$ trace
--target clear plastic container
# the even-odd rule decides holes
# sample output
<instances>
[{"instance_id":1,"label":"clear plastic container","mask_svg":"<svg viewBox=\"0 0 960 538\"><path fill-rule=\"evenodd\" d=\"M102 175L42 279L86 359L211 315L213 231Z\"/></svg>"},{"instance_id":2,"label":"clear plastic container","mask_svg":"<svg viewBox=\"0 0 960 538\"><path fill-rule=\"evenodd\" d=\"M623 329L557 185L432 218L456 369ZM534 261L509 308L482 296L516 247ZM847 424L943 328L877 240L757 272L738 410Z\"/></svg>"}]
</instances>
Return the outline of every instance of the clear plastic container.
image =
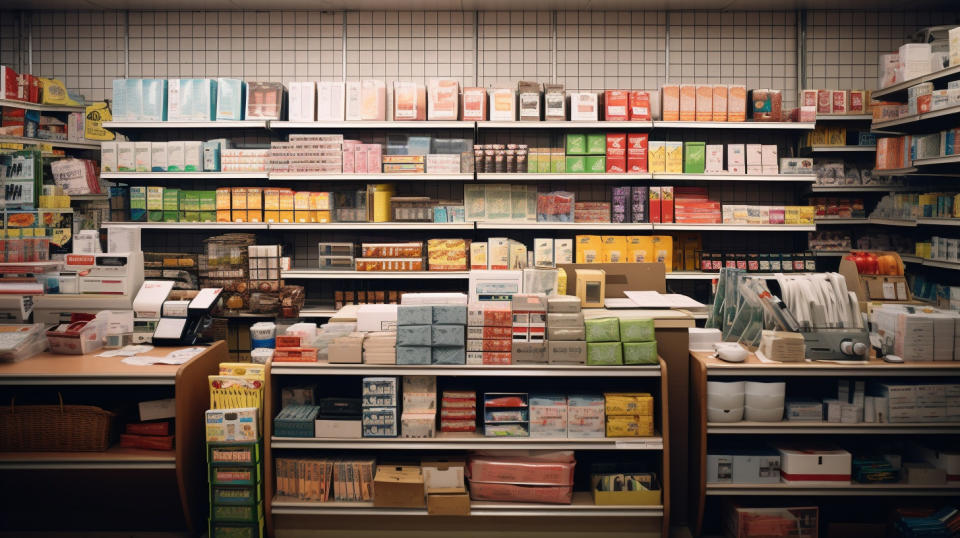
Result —
<instances>
[{"instance_id":1,"label":"clear plastic container","mask_svg":"<svg viewBox=\"0 0 960 538\"><path fill-rule=\"evenodd\" d=\"M28 358L47 349L48 343L44 330L45 326L41 323L34 324L10 325L0 325L0 361L7 362L14 362Z\"/></svg>"}]
</instances>

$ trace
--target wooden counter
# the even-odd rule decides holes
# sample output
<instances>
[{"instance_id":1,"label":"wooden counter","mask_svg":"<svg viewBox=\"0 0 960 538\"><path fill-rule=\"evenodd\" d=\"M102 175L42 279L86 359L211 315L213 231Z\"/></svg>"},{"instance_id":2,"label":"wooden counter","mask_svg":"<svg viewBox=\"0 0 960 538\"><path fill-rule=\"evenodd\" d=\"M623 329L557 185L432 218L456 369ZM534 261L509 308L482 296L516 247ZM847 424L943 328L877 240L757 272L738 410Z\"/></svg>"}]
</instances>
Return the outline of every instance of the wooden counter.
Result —
<instances>
[{"instance_id":1,"label":"wooden counter","mask_svg":"<svg viewBox=\"0 0 960 538\"><path fill-rule=\"evenodd\" d=\"M87 355L60 355L44 353L16 363L0 363L0 390L12 390L19 386L50 387L70 386L73 390L99 392L109 389L129 390L134 394L141 390L165 391L165 395L176 399L175 449L163 451L122 448L115 444L103 452L0 452L0 480L9 483L37 481L40 476L60 484L53 489L61 502L83 504L93 495L101 496L94 504L101 512L78 515L75 520L62 513L56 518L47 518L53 524L68 525L68 530L103 530L114 524L111 518L135 524L175 510L166 522L172 530L178 528L198 534L204 531L207 508L207 495L204 432L204 413L209 403L207 376L218 372L219 363L229 360L226 344L221 340L182 365L154 365L140 366L123 363L121 357L104 358L95 356L103 350ZM7 490L4 494L1 530L40 530L36 514L49 509L51 492L35 485L16 492ZM156 348L141 356L164 356L178 348ZM115 514L125 501L133 504L133 513ZM104 528L81 529L88 522L109 526ZM147 503L147 499L169 499L159 505ZM151 530L134 526L123 530ZM69 403L84 403L75 399Z\"/></svg>"}]
</instances>

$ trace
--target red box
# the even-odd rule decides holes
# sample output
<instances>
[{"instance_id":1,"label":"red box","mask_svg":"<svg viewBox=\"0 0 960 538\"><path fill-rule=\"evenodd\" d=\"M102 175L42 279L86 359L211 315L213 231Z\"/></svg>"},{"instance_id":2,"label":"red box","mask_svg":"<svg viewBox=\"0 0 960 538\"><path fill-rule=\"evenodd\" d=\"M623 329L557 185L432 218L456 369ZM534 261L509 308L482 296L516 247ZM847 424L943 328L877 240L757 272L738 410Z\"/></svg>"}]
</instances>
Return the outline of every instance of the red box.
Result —
<instances>
[{"instance_id":1,"label":"red box","mask_svg":"<svg viewBox=\"0 0 960 538\"><path fill-rule=\"evenodd\" d=\"M275 362L317 362L317 348L301 348L276 348L272 360Z\"/></svg>"},{"instance_id":2,"label":"red box","mask_svg":"<svg viewBox=\"0 0 960 538\"><path fill-rule=\"evenodd\" d=\"M510 339L512 335L510 327L470 327L468 330L468 338L495 339ZM482 333L475 336L475 331Z\"/></svg>"},{"instance_id":3,"label":"red box","mask_svg":"<svg viewBox=\"0 0 960 538\"><path fill-rule=\"evenodd\" d=\"M810 106L817 107L818 101L818 90L802 90L802 96L800 106Z\"/></svg>"},{"instance_id":4,"label":"red box","mask_svg":"<svg viewBox=\"0 0 960 538\"><path fill-rule=\"evenodd\" d=\"M476 500L503 501L508 502L547 503L556 504L570 504L572 500L572 486L542 486L476 482L471 480L470 485L471 499Z\"/></svg>"},{"instance_id":5,"label":"red box","mask_svg":"<svg viewBox=\"0 0 960 538\"><path fill-rule=\"evenodd\" d=\"M930 112L931 108L932 98L932 94L922 95L917 97L917 113L925 113Z\"/></svg>"},{"instance_id":6,"label":"red box","mask_svg":"<svg viewBox=\"0 0 960 538\"><path fill-rule=\"evenodd\" d=\"M650 95L648 91L631 91L629 94L629 119L635 121L650 121L652 118L651 114Z\"/></svg>"},{"instance_id":7,"label":"red box","mask_svg":"<svg viewBox=\"0 0 960 538\"><path fill-rule=\"evenodd\" d=\"M817 113L822 114L828 114L832 113L832 98L831 91L822 89L817 91Z\"/></svg>"},{"instance_id":8,"label":"red box","mask_svg":"<svg viewBox=\"0 0 960 538\"><path fill-rule=\"evenodd\" d=\"M604 120L609 121L624 121L628 120L628 106L629 96L627 91L621 90L606 90L604 93Z\"/></svg>"},{"instance_id":9,"label":"red box","mask_svg":"<svg viewBox=\"0 0 960 538\"><path fill-rule=\"evenodd\" d=\"M647 156L648 146L648 133L631 133L628 135L627 152L627 171L630 173L646 173L648 169L648 160Z\"/></svg>"},{"instance_id":10,"label":"red box","mask_svg":"<svg viewBox=\"0 0 960 538\"><path fill-rule=\"evenodd\" d=\"M664 186L660 188L661 192L661 222L670 223L674 221L674 187L670 186Z\"/></svg>"},{"instance_id":11,"label":"red box","mask_svg":"<svg viewBox=\"0 0 960 538\"><path fill-rule=\"evenodd\" d=\"M847 98L847 92L844 90L836 90L832 92L832 114L846 114Z\"/></svg>"},{"instance_id":12,"label":"red box","mask_svg":"<svg viewBox=\"0 0 960 538\"><path fill-rule=\"evenodd\" d=\"M5 66L0 66L0 98L10 100L16 100L18 93L18 73L9 67Z\"/></svg>"},{"instance_id":13,"label":"red box","mask_svg":"<svg viewBox=\"0 0 960 538\"><path fill-rule=\"evenodd\" d=\"M496 352L507 352L512 350L512 341L509 336L505 339L487 339L481 340L481 351Z\"/></svg>"},{"instance_id":14,"label":"red box","mask_svg":"<svg viewBox=\"0 0 960 538\"><path fill-rule=\"evenodd\" d=\"M126 448L137 448L155 450L173 450L174 436L170 435L166 436L153 436L125 434L120 434L120 446Z\"/></svg>"},{"instance_id":15,"label":"red box","mask_svg":"<svg viewBox=\"0 0 960 538\"><path fill-rule=\"evenodd\" d=\"M473 456L468 461L467 474L472 481L488 483L530 484L572 486L575 463L572 456L568 458L560 457L543 460L519 456L513 457Z\"/></svg>"},{"instance_id":16,"label":"red box","mask_svg":"<svg viewBox=\"0 0 960 538\"><path fill-rule=\"evenodd\" d=\"M606 173L627 173L627 156L619 157L613 157L608 155L606 159Z\"/></svg>"},{"instance_id":17,"label":"red box","mask_svg":"<svg viewBox=\"0 0 960 538\"><path fill-rule=\"evenodd\" d=\"M159 422L129 423L125 425L125 433L133 435L158 436L170 435L170 423L165 421Z\"/></svg>"},{"instance_id":18,"label":"red box","mask_svg":"<svg viewBox=\"0 0 960 538\"><path fill-rule=\"evenodd\" d=\"M298 348L301 344L301 340L300 336L292 335L278 335L275 339L275 347L280 348Z\"/></svg>"},{"instance_id":19,"label":"red box","mask_svg":"<svg viewBox=\"0 0 960 538\"><path fill-rule=\"evenodd\" d=\"M613 156L615 157L622 156L626 156L627 148L627 133L606 133L606 153L607 157Z\"/></svg>"},{"instance_id":20,"label":"red box","mask_svg":"<svg viewBox=\"0 0 960 538\"><path fill-rule=\"evenodd\" d=\"M649 189L649 221L652 223L661 223L661 187L657 187L651 186Z\"/></svg>"}]
</instances>

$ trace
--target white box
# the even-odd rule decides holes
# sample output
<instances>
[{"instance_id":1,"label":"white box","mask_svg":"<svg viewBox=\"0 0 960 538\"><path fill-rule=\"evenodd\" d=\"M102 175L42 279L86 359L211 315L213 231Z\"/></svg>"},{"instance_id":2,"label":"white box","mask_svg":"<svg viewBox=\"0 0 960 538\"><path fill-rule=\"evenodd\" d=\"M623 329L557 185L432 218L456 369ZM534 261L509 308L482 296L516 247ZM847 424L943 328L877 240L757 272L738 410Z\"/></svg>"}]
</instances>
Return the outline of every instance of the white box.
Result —
<instances>
[{"instance_id":1,"label":"white box","mask_svg":"<svg viewBox=\"0 0 960 538\"><path fill-rule=\"evenodd\" d=\"M151 142L151 170L157 172L164 172L168 170L167 142Z\"/></svg>"},{"instance_id":2,"label":"white box","mask_svg":"<svg viewBox=\"0 0 960 538\"><path fill-rule=\"evenodd\" d=\"M117 142L117 171L127 171L131 172L136 171L135 160L135 144L132 142Z\"/></svg>"},{"instance_id":3,"label":"white box","mask_svg":"<svg viewBox=\"0 0 960 538\"><path fill-rule=\"evenodd\" d=\"M112 226L107 229L108 244L107 253L133 253L141 251L141 230L140 226Z\"/></svg>"},{"instance_id":4,"label":"white box","mask_svg":"<svg viewBox=\"0 0 960 538\"><path fill-rule=\"evenodd\" d=\"M149 280L144 281L134 300L132 305L136 318L147 320L155 320L161 317L163 303L166 299L173 287L173 281L154 281Z\"/></svg>"},{"instance_id":5,"label":"white box","mask_svg":"<svg viewBox=\"0 0 960 538\"><path fill-rule=\"evenodd\" d=\"M517 121L516 98L516 94L514 89L510 88L497 88L490 90L489 101L489 117L491 121Z\"/></svg>"},{"instance_id":6,"label":"white box","mask_svg":"<svg viewBox=\"0 0 960 538\"><path fill-rule=\"evenodd\" d=\"M320 438L357 439L362 437L362 420L315 420L315 437Z\"/></svg>"},{"instance_id":7,"label":"white box","mask_svg":"<svg viewBox=\"0 0 960 538\"><path fill-rule=\"evenodd\" d=\"M574 256L573 247L573 239L554 239L554 250L555 264L569 264L573 263Z\"/></svg>"},{"instance_id":8,"label":"white box","mask_svg":"<svg viewBox=\"0 0 960 538\"><path fill-rule=\"evenodd\" d=\"M358 121L362 119L361 113L362 103L362 86L360 81L345 81L345 117L346 121Z\"/></svg>"},{"instance_id":9,"label":"white box","mask_svg":"<svg viewBox=\"0 0 960 538\"><path fill-rule=\"evenodd\" d=\"M724 156L723 151L724 146L720 143L715 145L707 145L706 150L705 173L718 173L723 171Z\"/></svg>"},{"instance_id":10,"label":"white box","mask_svg":"<svg viewBox=\"0 0 960 538\"><path fill-rule=\"evenodd\" d=\"M316 119L319 121L343 121L345 117L345 86L344 82L320 81L316 82L317 91L316 95L317 109Z\"/></svg>"},{"instance_id":11,"label":"white box","mask_svg":"<svg viewBox=\"0 0 960 538\"><path fill-rule=\"evenodd\" d=\"M598 121L599 115L599 103L598 94L593 92L572 92L570 95L570 113L571 121Z\"/></svg>"},{"instance_id":12,"label":"white box","mask_svg":"<svg viewBox=\"0 0 960 538\"><path fill-rule=\"evenodd\" d=\"M288 111L288 117L290 121L312 122L316 120L316 116L317 94L315 82L309 81L307 82L288 82L288 94L289 98Z\"/></svg>"},{"instance_id":13,"label":"white box","mask_svg":"<svg viewBox=\"0 0 960 538\"><path fill-rule=\"evenodd\" d=\"M357 311L357 330L361 332L390 331L396 329L397 315L397 305L393 304L369 304L365 305L361 305Z\"/></svg>"},{"instance_id":14,"label":"white box","mask_svg":"<svg viewBox=\"0 0 960 538\"><path fill-rule=\"evenodd\" d=\"M431 459L422 461L421 466L425 489L458 488L464 486L465 470L465 463L463 459Z\"/></svg>"},{"instance_id":15,"label":"white box","mask_svg":"<svg viewBox=\"0 0 960 538\"><path fill-rule=\"evenodd\" d=\"M852 457L850 452L832 447L781 446L777 448L781 457L781 476L784 482L791 483L826 483L830 484L849 483L851 479Z\"/></svg>"},{"instance_id":16,"label":"white box","mask_svg":"<svg viewBox=\"0 0 960 538\"><path fill-rule=\"evenodd\" d=\"M147 421L171 418L175 418L176 414L175 399L165 399L139 402L138 406L139 410L140 421Z\"/></svg>"},{"instance_id":17,"label":"white box","mask_svg":"<svg viewBox=\"0 0 960 538\"><path fill-rule=\"evenodd\" d=\"M706 459L706 483L733 483L733 455L729 454L707 454Z\"/></svg>"},{"instance_id":18,"label":"white box","mask_svg":"<svg viewBox=\"0 0 960 538\"><path fill-rule=\"evenodd\" d=\"M183 141L184 151L184 165L183 170L193 172L203 172L203 153L202 149L203 143L199 141Z\"/></svg>"},{"instance_id":19,"label":"white box","mask_svg":"<svg viewBox=\"0 0 960 538\"><path fill-rule=\"evenodd\" d=\"M173 172L183 172L185 169L185 143L181 141L179 142L174 141L167 143L167 170Z\"/></svg>"},{"instance_id":20,"label":"white box","mask_svg":"<svg viewBox=\"0 0 960 538\"><path fill-rule=\"evenodd\" d=\"M550 238L534 238L534 267L541 267L550 268L555 267L554 256L554 239Z\"/></svg>"},{"instance_id":21,"label":"white box","mask_svg":"<svg viewBox=\"0 0 960 538\"><path fill-rule=\"evenodd\" d=\"M114 141L105 141L101 143L101 168L102 172L118 172L117 149L118 143Z\"/></svg>"},{"instance_id":22,"label":"white box","mask_svg":"<svg viewBox=\"0 0 960 538\"><path fill-rule=\"evenodd\" d=\"M431 438L435 436L436 418L436 411L425 413L417 413L403 412L401 416L401 438Z\"/></svg>"},{"instance_id":23,"label":"white box","mask_svg":"<svg viewBox=\"0 0 960 538\"><path fill-rule=\"evenodd\" d=\"M960 26L953 28L948 31L949 63L950 67L960 65Z\"/></svg>"}]
</instances>

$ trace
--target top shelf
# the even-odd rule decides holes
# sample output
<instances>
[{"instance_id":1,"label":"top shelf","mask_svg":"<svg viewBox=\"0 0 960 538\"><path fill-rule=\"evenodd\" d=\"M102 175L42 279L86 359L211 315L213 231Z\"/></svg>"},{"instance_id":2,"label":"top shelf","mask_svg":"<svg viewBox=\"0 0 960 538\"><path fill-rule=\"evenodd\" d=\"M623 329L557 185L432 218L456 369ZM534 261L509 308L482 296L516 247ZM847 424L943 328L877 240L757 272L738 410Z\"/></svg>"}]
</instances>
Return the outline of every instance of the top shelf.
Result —
<instances>
[{"instance_id":1,"label":"top shelf","mask_svg":"<svg viewBox=\"0 0 960 538\"><path fill-rule=\"evenodd\" d=\"M197 129L236 128L261 129L266 129L268 126L268 121L264 120L255 120L233 121L224 120L216 121L113 121L103 122L103 127L110 129L155 129L159 128L176 129L192 128Z\"/></svg>"},{"instance_id":2,"label":"top shelf","mask_svg":"<svg viewBox=\"0 0 960 538\"><path fill-rule=\"evenodd\" d=\"M937 71L878 90L874 90L871 94L871 98L876 99L884 98L886 100L906 102L907 98L907 89L912 86L925 82L946 82L960 78L960 66L955 66Z\"/></svg>"},{"instance_id":3,"label":"top shelf","mask_svg":"<svg viewBox=\"0 0 960 538\"><path fill-rule=\"evenodd\" d=\"M931 377L948 376L960 377L960 362L944 361L889 363L879 360L870 360L865 363L852 361L845 365L843 361L829 362L820 362L772 363L762 362L751 352L743 363L730 363L712 357L713 353L708 351L691 351L690 356L706 365L708 377L800 376L809 377L863 376L883 377L888 376L927 376Z\"/></svg>"},{"instance_id":4,"label":"top shelf","mask_svg":"<svg viewBox=\"0 0 960 538\"><path fill-rule=\"evenodd\" d=\"M28 110L33 110L43 112L77 112L84 113L86 107L81 105L79 106L52 105L24 102L23 101L0 99L0 107L5 107Z\"/></svg>"},{"instance_id":5,"label":"top shelf","mask_svg":"<svg viewBox=\"0 0 960 538\"><path fill-rule=\"evenodd\" d=\"M872 121L872 114L819 114L815 117L817 122L829 121L840 122L851 122L864 121L868 122Z\"/></svg>"}]
</instances>

